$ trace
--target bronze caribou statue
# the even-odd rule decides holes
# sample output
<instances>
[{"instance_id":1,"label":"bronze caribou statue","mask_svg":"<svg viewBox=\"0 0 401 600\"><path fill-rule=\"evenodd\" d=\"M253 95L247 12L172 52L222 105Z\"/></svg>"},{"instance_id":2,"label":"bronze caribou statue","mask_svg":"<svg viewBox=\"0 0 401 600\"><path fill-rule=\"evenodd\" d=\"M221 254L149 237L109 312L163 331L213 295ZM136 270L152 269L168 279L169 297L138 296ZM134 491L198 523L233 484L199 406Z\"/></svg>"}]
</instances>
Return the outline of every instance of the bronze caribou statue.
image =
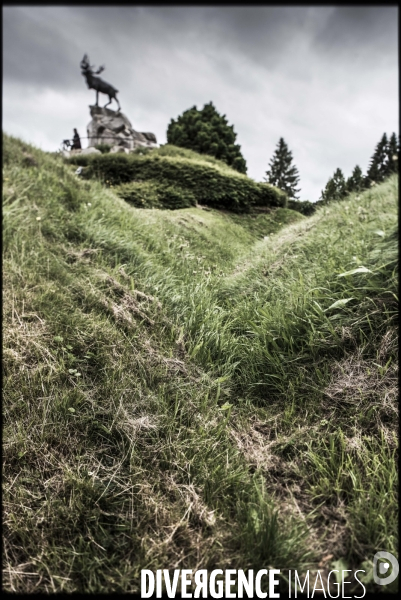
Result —
<instances>
[{"instance_id":1,"label":"bronze caribou statue","mask_svg":"<svg viewBox=\"0 0 401 600\"><path fill-rule=\"evenodd\" d=\"M100 92L109 96L109 102L104 106L106 107L115 99L118 105L118 109L120 112L120 104L117 98L118 90L100 78L95 76L102 72L106 68L102 65L96 72L93 67L90 64L88 54L85 54L80 64L82 74L86 80L88 88L96 90L96 106L98 106L98 102L99 92Z\"/></svg>"}]
</instances>

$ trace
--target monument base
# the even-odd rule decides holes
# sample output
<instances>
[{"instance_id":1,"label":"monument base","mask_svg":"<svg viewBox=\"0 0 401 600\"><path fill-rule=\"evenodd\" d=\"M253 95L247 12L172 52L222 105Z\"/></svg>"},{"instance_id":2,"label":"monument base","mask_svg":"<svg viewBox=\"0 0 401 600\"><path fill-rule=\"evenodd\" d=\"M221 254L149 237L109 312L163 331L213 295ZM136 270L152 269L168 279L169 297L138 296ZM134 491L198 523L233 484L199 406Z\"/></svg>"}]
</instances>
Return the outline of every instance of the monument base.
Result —
<instances>
[{"instance_id":1,"label":"monument base","mask_svg":"<svg viewBox=\"0 0 401 600\"><path fill-rule=\"evenodd\" d=\"M92 119L87 128L88 143L88 147L93 147L99 144L106 144L112 146L115 153L120 148L126 149L128 152L140 147L153 148L158 147L156 136L152 133L138 132L134 130L131 123L124 113L103 107L93 105L89 107Z\"/></svg>"}]
</instances>

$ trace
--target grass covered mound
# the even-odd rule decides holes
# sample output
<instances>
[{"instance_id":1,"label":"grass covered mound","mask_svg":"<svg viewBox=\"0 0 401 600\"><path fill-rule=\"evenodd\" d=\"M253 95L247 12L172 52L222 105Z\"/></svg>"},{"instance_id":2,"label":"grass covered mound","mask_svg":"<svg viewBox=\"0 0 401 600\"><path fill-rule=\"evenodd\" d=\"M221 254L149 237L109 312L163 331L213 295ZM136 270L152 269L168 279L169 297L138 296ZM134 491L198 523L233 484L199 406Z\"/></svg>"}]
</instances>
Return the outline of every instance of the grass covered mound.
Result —
<instances>
[{"instance_id":1,"label":"grass covered mound","mask_svg":"<svg viewBox=\"0 0 401 600\"><path fill-rule=\"evenodd\" d=\"M139 207L156 207L173 209L190 207L198 204L225 209L236 212L249 212L253 206L266 206L277 207L286 205L286 195L280 190L268 184L258 183L232 169L221 161L200 155L195 152L166 145L159 149L139 150L129 155L123 154L79 155L73 156L69 159L71 163L85 167L83 174L85 178L98 180L110 186L119 186L116 190L122 198Z\"/></svg>"},{"instance_id":2,"label":"grass covered mound","mask_svg":"<svg viewBox=\"0 0 401 600\"><path fill-rule=\"evenodd\" d=\"M172 211L135 209L98 181L82 180L73 174L76 167L7 136L3 137L3 493L4 589L19 592L139 592L140 569L261 568L297 569L300 573L343 569L363 569L366 589L373 590L372 558L379 547L397 555L397 240L397 178L305 217L282 207L262 215L243 215L194 207Z\"/></svg>"}]
</instances>

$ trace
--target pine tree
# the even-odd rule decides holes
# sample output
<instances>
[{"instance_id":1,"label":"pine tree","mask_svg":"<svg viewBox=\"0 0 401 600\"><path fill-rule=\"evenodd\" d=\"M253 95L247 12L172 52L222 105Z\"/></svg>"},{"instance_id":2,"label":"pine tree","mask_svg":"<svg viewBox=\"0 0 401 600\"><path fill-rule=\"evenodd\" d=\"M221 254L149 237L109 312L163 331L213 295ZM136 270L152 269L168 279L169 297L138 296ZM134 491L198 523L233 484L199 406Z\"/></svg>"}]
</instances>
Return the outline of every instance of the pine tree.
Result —
<instances>
[{"instance_id":1,"label":"pine tree","mask_svg":"<svg viewBox=\"0 0 401 600\"><path fill-rule=\"evenodd\" d=\"M387 172L388 150L388 141L386 133L384 133L380 141L377 145L374 153L371 159L369 167L367 173L366 177L365 182L366 187L372 186L376 183L382 182L386 176Z\"/></svg>"},{"instance_id":2,"label":"pine tree","mask_svg":"<svg viewBox=\"0 0 401 600\"><path fill-rule=\"evenodd\" d=\"M193 150L202 154L207 154L225 162L230 166L240 172L245 174L247 169L245 160L242 155L240 145L235 144L236 136L233 126L228 125L226 117L219 114L211 101L200 110L195 106L187 110L175 120L171 119L167 131L167 140L169 144Z\"/></svg>"},{"instance_id":3,"label":"pine tree","mask_svg":"<svg viewBox=\"0 0 401 600\"><path fill-rule=\"evenodd\" d=\"M358 192L362 190L365 186L364 177L361 169L357 164L353 171L351 176L347 179L345 188L347 193Z\"/></svg>"},{"instance_id":4,"label":"pine tree","mask_svg":"<svg viewBox=\"0 0 401 600\"><path fill-rule=\"evenodd\" d=\"M388 176L394 173L398 172L399 148L399 139L397 143L397 137L394 132L391 136L387 146L387 159L386 170L385 175Z\"/></svg>"},{"instance_id":5,"label":"pine tree","mask_svg":"<svg viewBox=\"0 0 401 600\"><path fill-rule=\"evenodd\" d=\"M319 200L326 204L331 201L335 199L336 191L336 187L332 176L328 181L324 189L321 193L321 196Z\"/></svg>"},{"instance_id":6,"label":"pine tree","mask_svg":"<svg viewBox=\"0 0 401 600\"><path fill-rule=\"evenodd\" d=\"M347 192L346 188L346 184L343 173L339 167L334 173L333 177L330 178L321 194L321 200L327 204L328 202L341 200L345 196Z\"/></svg>"},{"instance_id":7,"label":"pine tree","mask_svg":"<svg viewBox=\"0 0 401 600\"><path fill-rule=\"evenodd\" d=\"M269 168L266 173L265 181L277 187L286 193L290 199L299 199L299 196L295 195L301 190L296 188L296 187L300 180L299 174L296 166L292 165L293 159L292 154L283 138L280 138L273 156L269 163Z\"/></svg>"}]
</instances>

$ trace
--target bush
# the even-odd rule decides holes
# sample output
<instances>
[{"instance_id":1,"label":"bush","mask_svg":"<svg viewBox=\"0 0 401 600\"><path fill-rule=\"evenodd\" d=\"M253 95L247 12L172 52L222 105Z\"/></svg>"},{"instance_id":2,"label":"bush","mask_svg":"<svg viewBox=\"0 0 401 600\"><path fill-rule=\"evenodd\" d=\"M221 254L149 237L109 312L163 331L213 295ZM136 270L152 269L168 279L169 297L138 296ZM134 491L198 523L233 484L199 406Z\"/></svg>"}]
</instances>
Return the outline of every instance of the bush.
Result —
<instances>
[{"instance_id":1,"label":"bush","mask_svg":"<svg viewBox=\"0 0 401 600\"><path fill-rule=\"evenodd\" d=\"M157 185L169 208L197 203L239 212L249 212L252 206L283 206L286 201L286 194L267 183L257 183L246 176L226 167L222 168L215 164L200 160L191 160L181 157L161 156L155 152L142 155L137 154L75 155L68 160L72 163L86 167L82 175L87 178L96 178L108 185L117 185L150 181ZM128 188L122 188L122 193L128 194ZM135 192L130 192L132 197L137 197Z\"/></svg>"},{"instance_id":2,"label":"bush","mask_svg":"<svg viewBox=\"0 0 401 600\"><path fill-rule=\"evenodd\" d=\"M152 182L132 182L120 184L112 190L121 198L133 205L139 208L161 208L158 198L156 187Z\"/></svg>"},{"instance_id":3,"label":"bush","mask_svg":"<svg viewBox=\"0 0 401 600\"><path fill-rule=\"evenodd\" d=\"M121 198L139 208L163 208L172 210L182 208L188 208L196 204L196 200L193 194L177 186L168 186L158 185L150 181L143 182L133 182L121 184L112 190Z\"/></svg>"},{"instance_id":4,"label":"bush","mask_svg":"<svg viewBox=\"0 0 401 600\"><path fill-rule=\"evenodd\" d=\"M107 144L98 144L94 146L97 149L103 154L109 153L112 147L111 145Z\"/></svg>"},{"instance_id":5,"label":"bush","mask_svg":"<svg viewBox=\"0 0 401 600\"><path fill-rule=\"evenodd\" d=\"M314 204L308 200L303 201L295 200L288 200L288 208L299 212L305 216L311 216L316 210L315 202Z\"/></svg>"}]
</instances>

